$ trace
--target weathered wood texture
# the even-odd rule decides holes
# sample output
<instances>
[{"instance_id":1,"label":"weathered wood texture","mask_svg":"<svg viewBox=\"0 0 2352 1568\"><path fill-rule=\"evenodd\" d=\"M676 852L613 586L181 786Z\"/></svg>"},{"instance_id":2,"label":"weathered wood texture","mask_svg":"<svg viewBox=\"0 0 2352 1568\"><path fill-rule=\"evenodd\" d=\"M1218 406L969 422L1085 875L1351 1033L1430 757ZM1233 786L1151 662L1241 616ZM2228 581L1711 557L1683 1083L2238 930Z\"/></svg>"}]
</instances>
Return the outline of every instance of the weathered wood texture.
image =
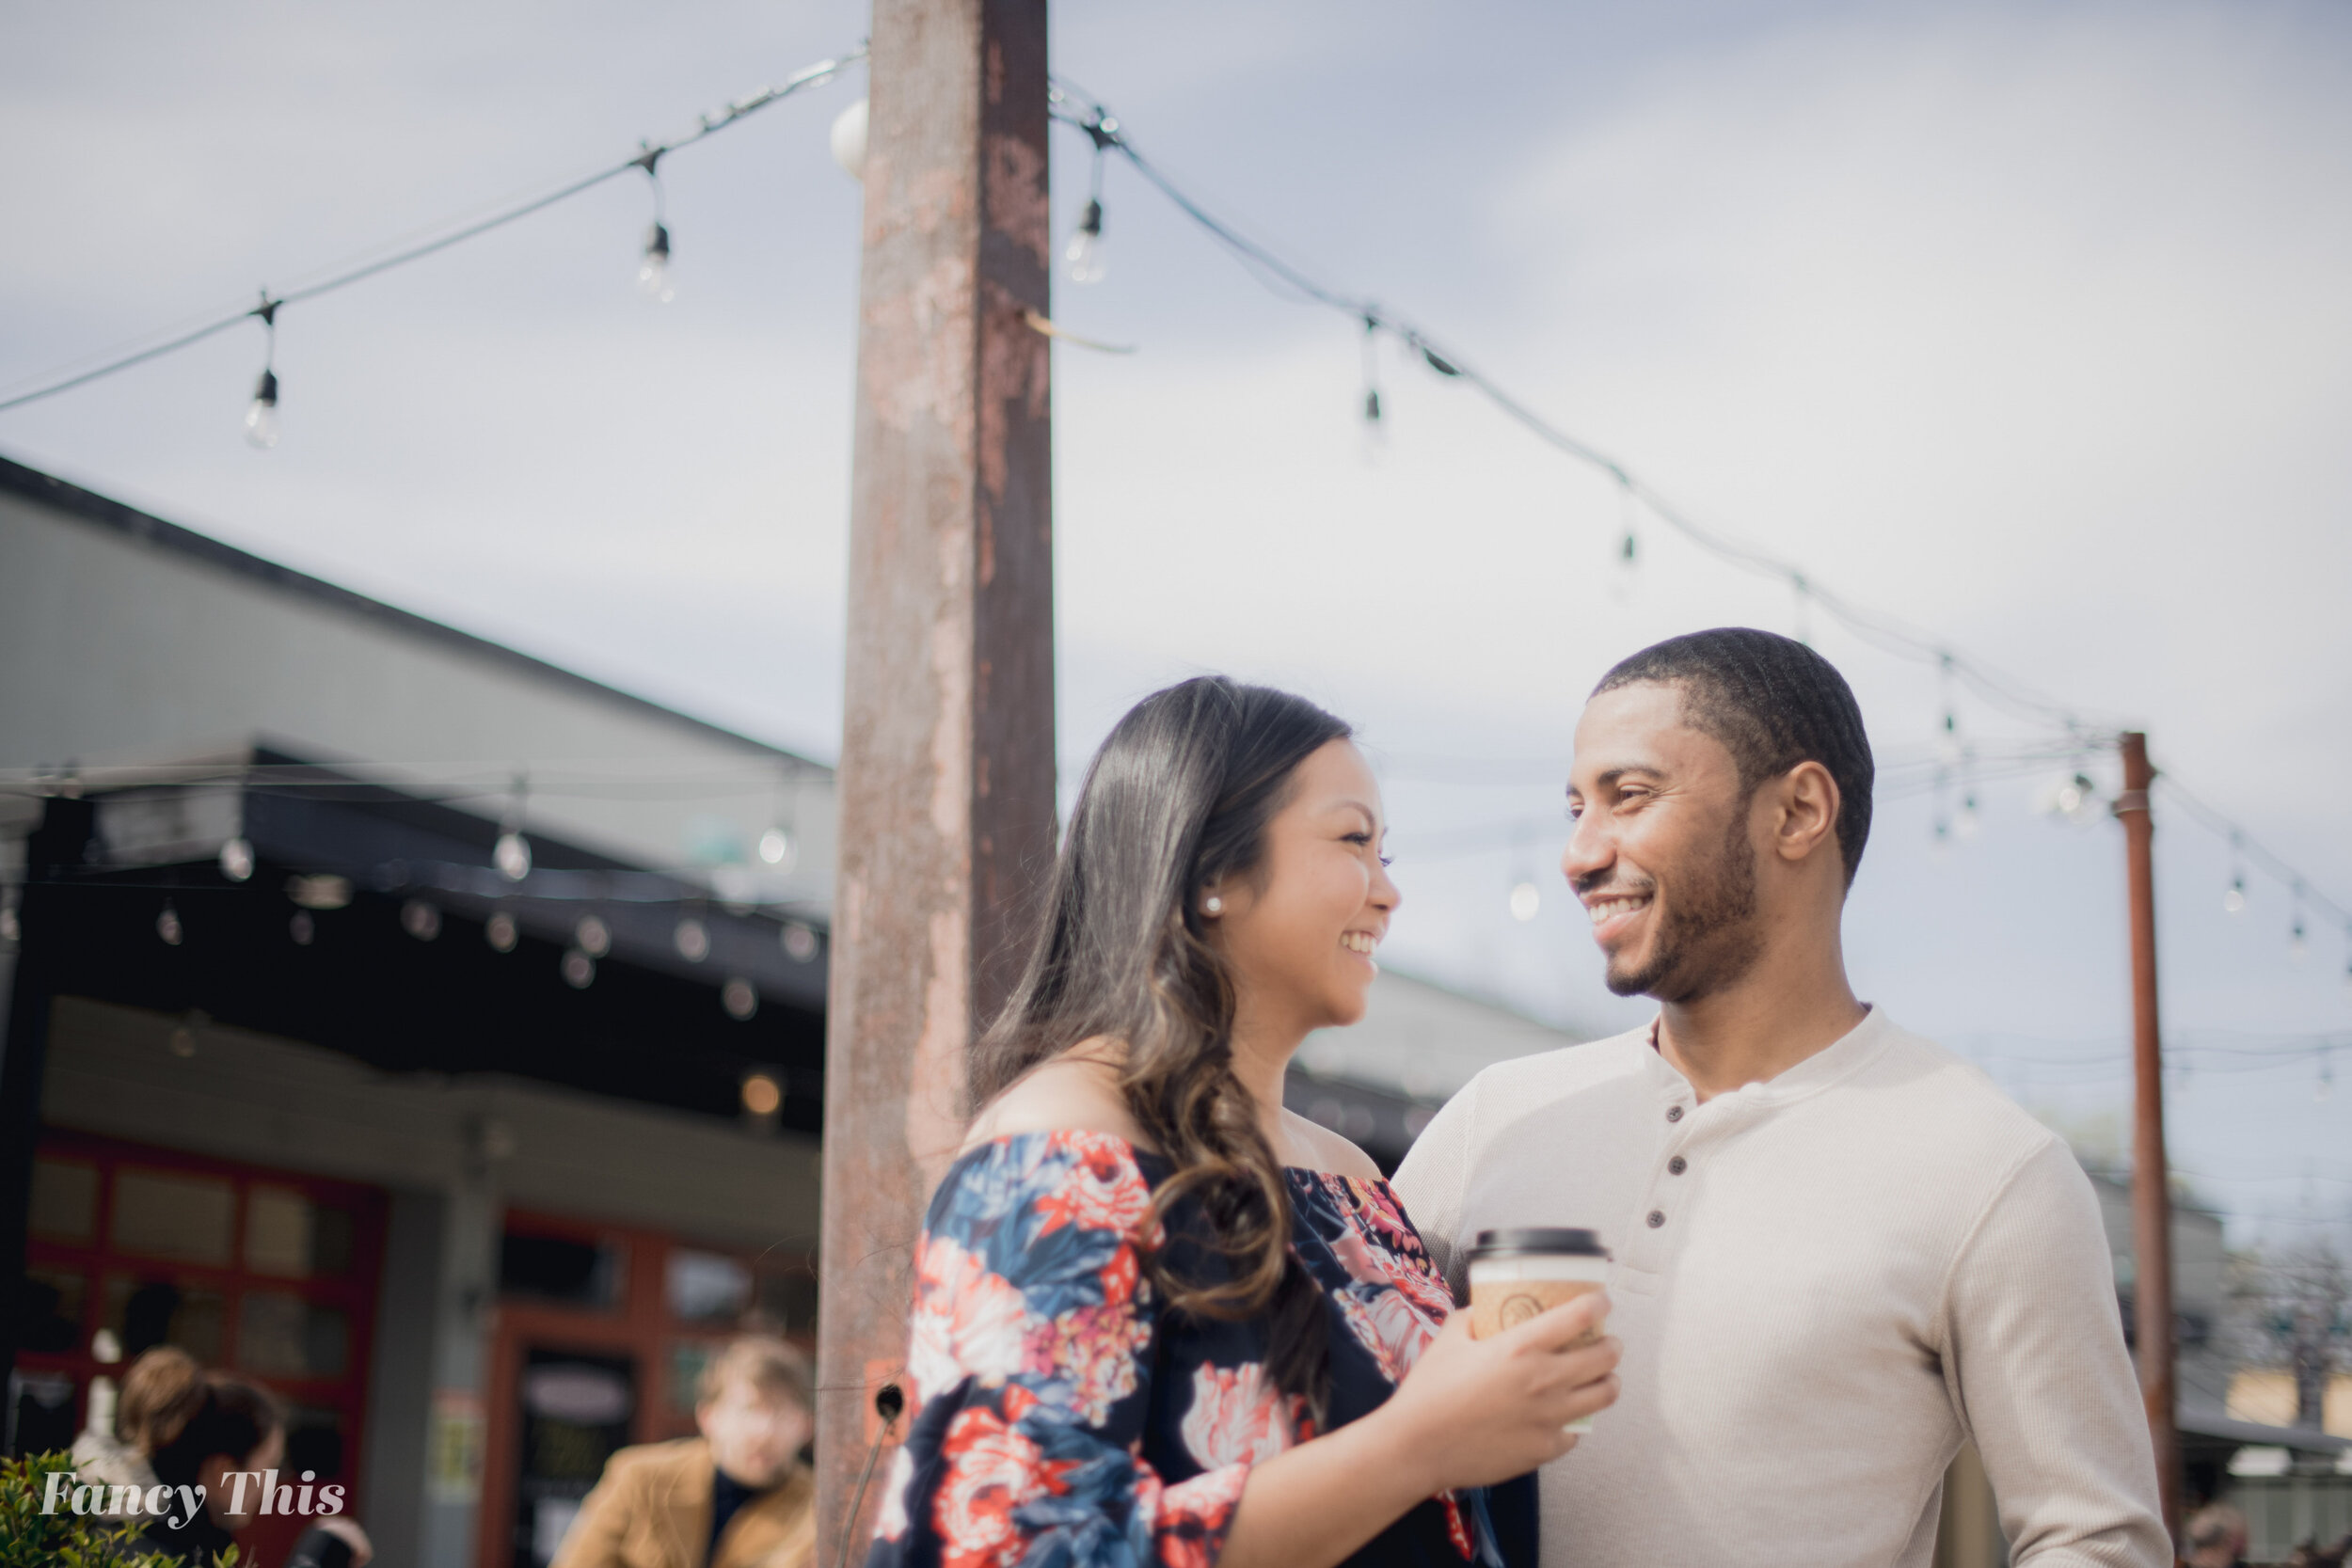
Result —
<instances>
[{"instance_id":1,"label":"weathered wood texture","mask_svg":"<svg viewBox=\"0 0 2352 1568\"><path fill-rule=\"evenodd\" d=\"M851 535L848 665L825 1120L818 1433L820 1565L859 1559L894 1456L882 1447L858 1520L848 1517L877 1433L873 1396L904 1364L913 1243L929 1193L961 1133L964 1053L975 1026L1001 1003L1014 976L1019 934L1053 853L1055 827L1048 351L1025 313L1047 311L1052 237L1047 201L1046 12L1043 0L877 0L873 12Z\"/></svg>"}]
</instances>

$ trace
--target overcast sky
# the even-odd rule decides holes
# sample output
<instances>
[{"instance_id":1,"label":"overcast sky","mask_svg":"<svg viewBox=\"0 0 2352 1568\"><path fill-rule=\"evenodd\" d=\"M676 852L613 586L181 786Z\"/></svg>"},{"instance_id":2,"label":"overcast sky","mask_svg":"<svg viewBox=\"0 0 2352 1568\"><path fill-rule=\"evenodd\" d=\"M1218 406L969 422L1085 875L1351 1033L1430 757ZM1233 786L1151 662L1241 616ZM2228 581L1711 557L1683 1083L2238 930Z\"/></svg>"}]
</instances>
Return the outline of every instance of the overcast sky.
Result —
<instances>
[{"instance_id":1,"label":"overcast sky","mask_svg":"<svg viewBox=\"0 0 2352 1568\"><path fill-rule=\"evenodd\" d=\"M1711 524L1803 562L1815 580L1947 639L2102 721L2145 724L2161 763L2343 901L2352 901L2352 14L2334 5L1838 6L1240 5L1062 7L1055 68L1112 103L1138 144L1213 208L1323 277L1391 305ZM677 298L654 307L630 287L651 201L635 178L280 317L283 442L256 454L237 433L263 347L257 326L0 419L0 451L264 554L767 737L832 756L838 730L858 188L827 157L826 125L865 89L856 72L680 154L665 166ZM1405 906L1388 951L1395 965L1593 1031L1645 1016L1611 996L1557 875L1561 785L1580 696L1614 658L1670 633L1729 622L1795 630L1793 597L1646 527L1634 573L1611 564L1622 518L1610 487L1423 368L1383 356L1384 435L1366 436L1357 328L1268 293L1120 167L1106 177L1108 277L1057 288L1057 318L1135 356L1056 350L1062 749L1072 771L1129 701L1204 668L1297 686L1354 720L1386 769ZM13 383L597 166L861 38L857 6L6 4L0 382ZM1899 1020L1975 1055L2011 1091L2091 1141L2128 1126L2126 957L2118 831L2036 815L2055 764L1979 781L1982 830L1939 856L1931 792L1885 798L1848 924L1856 984ZM2224 914L2228 847L2171 810L2158 840L2167 1025L2201 1051L2173 1100L2176 1157L2247 1238L2305 1236L2352 1217L2352 937L2314 916L2306 958L2289 958L2292 895L2257 874L2245 914ZM1936 674L1863 647L1816 612L1808 629L1858 689L1883 758L1926 755L1941 714ZM1085 142L1057 134L1058 230L1085 198ZM1964 699L1962 732L1993 756L2032 733ZM1524 875L1545 890L1535 920L1513 921L1505 894ZM2309 1045L2332 1031L2336 1094Z\"/></svg>"}]
</instances>

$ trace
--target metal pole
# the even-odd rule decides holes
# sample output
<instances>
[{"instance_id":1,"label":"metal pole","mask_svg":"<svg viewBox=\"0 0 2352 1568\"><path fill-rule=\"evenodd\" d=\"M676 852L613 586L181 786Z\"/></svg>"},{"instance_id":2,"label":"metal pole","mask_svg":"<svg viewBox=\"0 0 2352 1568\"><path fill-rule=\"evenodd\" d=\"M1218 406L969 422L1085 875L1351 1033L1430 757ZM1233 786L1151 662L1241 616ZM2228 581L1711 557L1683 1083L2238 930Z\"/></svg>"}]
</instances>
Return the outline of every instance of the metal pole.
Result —
<instances>
[{"instance_id":1,"label":"metal pole","mask_svg":"<svg viewBox=\"0 0 2352 1568\"><path fill-rule=\"evenodd\" d=\"M876 1414L877 1399L903 1372L914 1240L931 1188L961 1137L964 1048L1010 989L1022 915L1053 854L1055 828L1048 343L1026 320L1050 309L1045 0L877 0L873 5L851 515L847 680L827 1061L818 1409L818 1563L860 1559L905 1424ZM852 1501L869 1459L880 1461L866 1497Z\"/></svg>"},{"instance_id":2,"label":"metal pole","mask_svg":"<svg viewBox=\"0 0 2352 1568\"><path fill-rule=\"evenodd\" d=\"M2125 836L2132 958L2136 1092L2133 1194L2134 1202L2136 1342L2138 1375L2153 1446L2165 1522L2177 1540L2181 1474L2175 1418L2175 1358L2170 1209L2164 1129L2161 1042L2158 1006L2150 793L2153 779L2144 732L2125 732L2120 738L2124 787L2114 807Z\"/></svg>"}]
</instances>

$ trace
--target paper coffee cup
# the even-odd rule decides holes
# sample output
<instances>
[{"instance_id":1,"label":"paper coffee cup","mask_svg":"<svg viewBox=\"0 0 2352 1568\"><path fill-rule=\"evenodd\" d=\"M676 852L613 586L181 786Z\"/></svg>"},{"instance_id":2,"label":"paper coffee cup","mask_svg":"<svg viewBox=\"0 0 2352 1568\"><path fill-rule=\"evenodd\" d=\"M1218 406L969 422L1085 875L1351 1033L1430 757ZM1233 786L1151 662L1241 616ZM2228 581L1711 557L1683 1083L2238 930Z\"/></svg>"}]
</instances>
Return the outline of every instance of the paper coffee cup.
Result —
<instances>
[{"instance_id":1,"label":"paper coffee cup","mask_svg":"<svg viewBox=\"0 0 2352 1568\"><path fill-rule=\"evenodd\" d=\"M1611 1258L1592 1229L1571 1227L1518 1227L1479 1231L1468 1260L1471 1337L1480 1339L1504 1332L1548 1309L1605 1288ZM1565 1427L1571 1433L1589 1432L1592 1418L1587 1417Z\"/></svg>"}]
</instances>

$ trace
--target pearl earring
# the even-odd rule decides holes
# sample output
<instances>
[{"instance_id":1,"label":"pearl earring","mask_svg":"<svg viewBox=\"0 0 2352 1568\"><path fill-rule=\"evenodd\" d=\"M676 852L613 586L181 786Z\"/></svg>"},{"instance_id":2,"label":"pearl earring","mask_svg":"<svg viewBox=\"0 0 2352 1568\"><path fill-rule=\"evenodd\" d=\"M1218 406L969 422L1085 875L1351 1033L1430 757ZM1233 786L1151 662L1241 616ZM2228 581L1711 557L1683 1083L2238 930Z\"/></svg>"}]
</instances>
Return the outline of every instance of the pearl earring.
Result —
<instances>
[{"instance_id":1,"label":"pearl earring","mask_svg":"<svg viewBox=\"0 0 2352 1568\"><path fill-rule=\"evenodd\" d=\"M1211 916L1220 915L1224 907L1221 897L1211 894L1203 901L1203 909L1205 913Z\"/></svg>"}]
</instances>

